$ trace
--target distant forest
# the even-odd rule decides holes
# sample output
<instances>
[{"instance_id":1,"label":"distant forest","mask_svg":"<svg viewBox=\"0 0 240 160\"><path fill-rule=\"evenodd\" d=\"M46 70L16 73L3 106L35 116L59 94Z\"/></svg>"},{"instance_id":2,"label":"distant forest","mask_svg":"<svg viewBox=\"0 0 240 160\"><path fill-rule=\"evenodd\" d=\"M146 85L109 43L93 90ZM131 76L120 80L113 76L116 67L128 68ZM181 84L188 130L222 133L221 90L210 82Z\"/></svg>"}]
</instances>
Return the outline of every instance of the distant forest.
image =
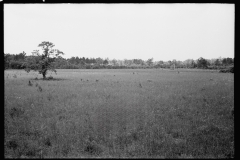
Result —
<instances>
[{"instance_id":1,"label":"distant forest","mask_svg":"<svg viewBox=\"0 0 240 160\"><path fill-rule=\"evenodd\" d=\"M127 59L121 60L111 59L113 60L108 59L96 58L76 57L72 57L67 59L60 56L56 58L52 58L54 65L55 69L127 69L144 68L142 69L149 68L167 68L171 69L178 68L190 68L213 69L220 69L218 70L232 68L234 67L234 58L226 58L206 59L201 57L197 60L189 59L182 61L173 60L165 61L156 61L152 58L145 61L141 59ZM10 54L8 53L4 54L4 69L25 69L26 65L25 61L27 57L32 57L30 56L26 56L25 52L17 54Z\"/></svg>"}]
</instances>

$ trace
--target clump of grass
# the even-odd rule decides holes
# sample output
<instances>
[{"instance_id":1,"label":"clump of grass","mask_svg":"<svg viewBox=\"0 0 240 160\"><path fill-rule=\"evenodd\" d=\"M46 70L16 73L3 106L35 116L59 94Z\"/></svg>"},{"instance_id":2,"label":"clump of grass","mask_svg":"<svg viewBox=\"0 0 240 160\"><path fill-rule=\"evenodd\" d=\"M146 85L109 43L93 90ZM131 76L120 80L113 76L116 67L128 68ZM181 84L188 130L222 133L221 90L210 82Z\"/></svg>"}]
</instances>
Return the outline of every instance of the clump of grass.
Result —
<instances>
[{"instance_id":1,"label":"clump of grass","mask_svg":"<svg viewBox=\"0 0 240 160\"><path fill-rule=\"evenodd\" d=\"M29 139L30 140L26 140L22 142L22 146L19 146L18 150L17 155L19 158L40 158L42 157L41 152L41 150L36 141L33 141Z\"/></svg>"},{"instance_id":2,"label":"clump of grass","mask_svg":"<svg viewBox=\"0 0 240 160\"><path fill-rule=\"evenodd\" d=\"M49 75L48 80L52 80L53 78L54 77L50 76Z\"/></svg>"},{"instance_id":3,"label":"clump of grass","mask_svg":"<svg viewBox=\"0 0 240 160\"><path fill-rule=\"evenodd\" d=\"M39 151L35 148L32 148L28 150L25 154L26 156L31 157L36 157L37 156Z\"/></svg>"},{"instance_id":4,"label":"clump of grass","mask_svg":"<svg viewBox=\"0 0 240 160\"><path fill-rule=\"evenodd\" d=\"M29 79L29 81L28 86L32 86L33 85Z\"/></svg>"},{"instance_id":5,"label":"clump of grass","mask_svg":"<svg viewBox=\"0 0 240 160\"><path fill-rule=\"evenodd\" d=\"M102 147L98 144L96 142L92 141L93 142L87 142L87 143L84 148L84 152L88 153L86 154L95 155L96 156L101 154L103 151Z\"/></svg>"},{"instance_id":6,"label":"clump of grass","mask_svg":"<svg viewBox=\"0 0 240 160\"><path fill-rule=\"evenodd\" d=\"M49 137L47 139L46 137L43 141L43 144L47 147L51 147L52 145L52 143Z\"/></svg>"},{"instance_id":7,"label":"clump of grass","mask_svg":"<svg viewBox=\"0 0 240 160\"><path fill-rule=\"evenodd\" d=\"M41 86L38 86L38 91L42 92L43 90Z\"/></svg>"},{"instance_id":8,"label":"clump of grass","mask_svg":"<svg viewBox=\"0 0 240 160\"><path fill-rule=\"evenodd\" d=\"M15 74L12 76L15 78L17 78L17 75Z\"/></svg>"},{"instance_id":9,"label":"clump of grass","mask_svg":"<svg viewBox=\"0 0 240 160\"><path fill-rule=\"evenodd\" d=\"M6 147L10 149L16 150L18 147L19 146L16 140L15 139L11 139L13 140L9 140L6 144Z\"/></svg>"},{"instance_id":10,"label":"clump of grass","mask_svg":"<svg viewBox=\"0 0 240 160\"><path fill-rule=\"evenodd\" d=\"M9 113L11 117L11 118L18 117L24 113L24 110L20 108L13 107L12 109L11 107L10 113Z\"/></svg>"},{"instance_id":11,"label":"clump of grass","mask_svg":"<svg viewBox=\"0 0 240 160\"><path fill-rule=\"evenodd\" d=\"M52 99L52 95L50 93L47 97L48 100L50 101Z\"/></svg>"}]
</instances>

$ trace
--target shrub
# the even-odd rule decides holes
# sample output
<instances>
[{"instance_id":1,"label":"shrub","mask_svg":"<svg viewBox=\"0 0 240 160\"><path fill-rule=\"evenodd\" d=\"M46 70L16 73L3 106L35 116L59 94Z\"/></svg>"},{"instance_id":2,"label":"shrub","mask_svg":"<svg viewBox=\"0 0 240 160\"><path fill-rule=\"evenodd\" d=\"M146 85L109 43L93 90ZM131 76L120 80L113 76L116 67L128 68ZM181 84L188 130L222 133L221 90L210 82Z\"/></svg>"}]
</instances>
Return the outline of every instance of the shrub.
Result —
<instances>
[{"instance_id":1,"label":"shrub","mask_svg":"<svg viewBox=\"0 0 240 160\"><path fill-rule=\"evenodd\" d=\"M42 92L42 90L41 86L38 86L38 91Z\"/></svg>"},{"instance_id":2,"label":"shrub","mask_svg":"<svg viewBox=\"0 0 240 160\"><path fill-rule=\"evenodd\" d=\"M54 78L51 76L48 77L49 81L50 80Z\"/></svg>"},{"instance_id":3,"label":"shrub","mask_svg":"<svg viewBox=\"0 0 240 160\"><path fill-rule=\"evenodd\" d=\"M225 69L222 69L218 72L223 73L234 73L234 66L230 66L232 67L229 67Z\"/></svg>"},{"instance_id":4,"label":"shrub","mask_svg":"<svg viewBox=\"0 0 240 160\"><path fill-rule=\"evenodd\" d=\"M229 71L232 73L234 73L234 66L230 67Z\"/></svg>"}]
</instances>

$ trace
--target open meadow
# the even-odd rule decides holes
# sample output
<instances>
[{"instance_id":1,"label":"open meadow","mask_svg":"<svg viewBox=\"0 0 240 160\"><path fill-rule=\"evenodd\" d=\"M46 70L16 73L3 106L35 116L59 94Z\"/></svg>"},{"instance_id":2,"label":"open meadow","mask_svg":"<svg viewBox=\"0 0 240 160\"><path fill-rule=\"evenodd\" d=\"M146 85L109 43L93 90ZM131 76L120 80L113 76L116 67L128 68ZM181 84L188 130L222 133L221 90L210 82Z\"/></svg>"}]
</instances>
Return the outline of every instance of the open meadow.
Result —
<instances>
[{"instance_id":1,"label":"open meadow","mask_svg":"<svg viewBox=\"0 0 240 160\"><path fill-rule=\"evenodd\" d=\"M179 69L175 70L161 69L99 69L94 70L78 69L62 69L57 71L57 75L50 72L47 76L52 75L54 79L42 80L42 76L36 72L27 73L23 70L4 70L4 126L5 134L4 147L5 157L29 157L46 158L53 157L57 158L68 157L111 157L166 158L226 158L234 156L234 73L219 73L215 71L192 69Z\"/></svg>"}]
</instances>

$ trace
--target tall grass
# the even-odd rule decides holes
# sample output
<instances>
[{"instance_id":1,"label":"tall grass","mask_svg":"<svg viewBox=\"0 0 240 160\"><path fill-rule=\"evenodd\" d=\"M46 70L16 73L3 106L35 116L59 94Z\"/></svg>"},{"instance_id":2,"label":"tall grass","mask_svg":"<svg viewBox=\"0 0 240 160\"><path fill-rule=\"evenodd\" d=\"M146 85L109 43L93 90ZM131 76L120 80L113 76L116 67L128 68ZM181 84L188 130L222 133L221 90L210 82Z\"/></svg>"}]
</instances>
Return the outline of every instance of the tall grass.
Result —
<instances>
[{"instance_id":1,"label":"tall grass","mask_svg":"<svg viewBox=\"0 0 240 160\"><path fill-rule=\"evenodd\" d=\"M234 120L231 112L234 106L233 74L212 72L180 70L180 74L175 71L148 69L140 70L131 70L58 70L58 74L49 80L34 79L34 73L26 73L22 71L5 71L5 75L9 75L5 80L5 103L4 107L5 125L5 157L37 157L41 158L56 157L126 157L155 158L225 158L234 156ZM33 85L29 86L29 79ZM13 78L14 73L18 78Z\"/></svg>"}]
</instances>

